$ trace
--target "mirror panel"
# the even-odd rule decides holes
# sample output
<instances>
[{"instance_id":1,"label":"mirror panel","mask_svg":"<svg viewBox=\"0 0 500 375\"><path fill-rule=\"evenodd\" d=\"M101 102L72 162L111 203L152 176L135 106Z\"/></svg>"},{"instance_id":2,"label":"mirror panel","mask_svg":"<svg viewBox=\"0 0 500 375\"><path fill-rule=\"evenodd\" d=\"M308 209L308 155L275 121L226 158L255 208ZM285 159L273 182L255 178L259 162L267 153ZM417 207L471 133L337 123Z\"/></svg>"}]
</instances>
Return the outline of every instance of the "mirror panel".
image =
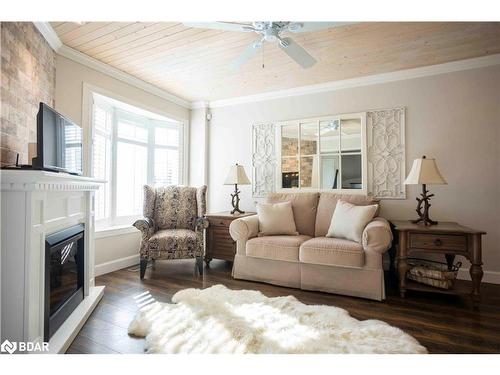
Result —
<instances>
[{"instance_id":1,"label":"mirror panel","mask_svg":"<svg viewBox=\"0 0 500 375\"><path fill-rule=\"evenodd\" d=\"M340 148L340 122L337 118L333 120L325 121L320 121L320 153L337 153Z\"/></svg>"},{"instance_id":2,"label":"mirror panel","mask_svg":"<svg viewBox=\"0 0 500 375\"><path fill-rule=\"evenodd\" d=\"M357 154L345 154L341 156L342 166L342 189L362 189L362 159L361 155Z\"/></svg>"},{"instance_id":3,"label":"mirror panel","mask_svg":"<svg viewBox=\"0 0 500 375\"><path fill-rule=\"evenodd\" d=\"M281 131L281 172L282 188L299 188L299 164L298 160L299 152L299 141L298 137L299 125L290 125L282 126Z\"/></svg>"},{"instance_id":4,"label":"mirror panel","mask_svg":"<svg viewBox=\"0 0 500 375\"><path fill-rule=\"evenodd\" d=\"M361 152L361 148L362 144L361 139L361 118L353 118L351 119L344 119L340 120L341 140L341 148L342 152Z\"/></svg>"},{"instance_id":5,"label":"mirror panel","mask_svg":"<svg viewBox=\"0 0 500 375\"><path fill-rule=\"evenodd\" d=\"M339 185L340 176L339 157L338 155L321 155L321 189L337 189Z\"/></svg>"}]
</instances>

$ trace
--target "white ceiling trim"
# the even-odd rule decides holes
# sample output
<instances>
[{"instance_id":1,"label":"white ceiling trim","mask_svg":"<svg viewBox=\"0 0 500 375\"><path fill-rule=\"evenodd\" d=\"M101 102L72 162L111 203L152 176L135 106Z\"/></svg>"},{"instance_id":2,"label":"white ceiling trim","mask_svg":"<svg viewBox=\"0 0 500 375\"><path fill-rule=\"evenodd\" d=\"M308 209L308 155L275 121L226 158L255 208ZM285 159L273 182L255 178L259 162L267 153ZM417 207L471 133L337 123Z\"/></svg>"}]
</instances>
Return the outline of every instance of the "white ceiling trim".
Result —
<instances>
[{"instance_id":1,"label":"white ceiling trim","mask_svg":"<svg viewBox=\"0 0 500 375\"><path fill-rule=\"evenodd\" d=\"M56 52L60 55L112 77L142 90L160 97L186 108L191 108L191 103L188 101L170 93L158 87L133 76L80 52L70 47L64 45Z\"/></svg>"},{"instance_id":2,"label":"white ceiling trim","mask_svg":"<svg viewBox=\"0 0 500 375\"><path fill-rule=\"evenodd\" d=\"M33 22L34 24L50 45L57 53L72 60L150 93L163 98L181 106L192 109L205 108L215 108L283 98L313 94L371 85L411 79L491 66L500 64L500 54L480 57L440 64L379 74L300 87L226 99L211 101L197 101L191 102L175 95L100 61L67 46L62 43L56 33L48 22Z\"/></svg>"},{"instance_id":3,"label":"white ceiling trim","mask_svg":"<svg viewBox=\"0 0 500 375\"><path fill-rule=\"evenodd\" d=\"M374 75L367 76L312 85L258 94L227 99L217 100L209 102L209 107L214 108L278 99L289 97L320 93L364 86L418 78L466 70L486 67L500 64L500 54L480 57L421 67Z\"/></svg>"},{"instance_id":4,"label":"white ceiling trim","mask_svg":"<svg viewBox=\"0 0 500 375\"><path fill-rule=\"evenodd\" d=\"M146 82L129 74L91 57L63 44L60 40L56 33L48 22L34 22L34 24L56 53L67 58L105 74L123 82L127 83L135 87L186 108L191 108L191 102L168 92L156 86Z\"/></svg>"},{"instance_id":5,"label":"white ceiling trim","mask_svg":"<svg viewBox=\"0 0 500 375\"><path fill-rule=\"evenodd\" d=\"M33 23L38 30L46 40L54 51L57 52L63 45L63 44L58 36L51 26L48 22L33 22Z\"/></svg>"}]
</instances>

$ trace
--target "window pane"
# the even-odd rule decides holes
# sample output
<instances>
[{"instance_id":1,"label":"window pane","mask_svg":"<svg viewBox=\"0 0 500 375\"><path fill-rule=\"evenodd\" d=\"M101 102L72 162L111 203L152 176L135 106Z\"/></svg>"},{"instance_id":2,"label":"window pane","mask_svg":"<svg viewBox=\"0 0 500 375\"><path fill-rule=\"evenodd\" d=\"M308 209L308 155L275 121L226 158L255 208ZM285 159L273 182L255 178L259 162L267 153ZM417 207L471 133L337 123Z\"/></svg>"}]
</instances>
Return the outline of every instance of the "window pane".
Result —
<instances>
[{"instance_id":1,"label":"window pane","mask_svg":"<svg viewBox=\"0 0 500 375\"><path fill-rule=\"evenodd\" d=\"M308 156L300 158L300 188L306 188L317 187L318 175L317 156Z\"/></svg>"},{"instance_id":2,"label":"window pane","mask_svg":"<svg viewBox=\"0 0 500 375\"><path fill-rule=\"evenodd\" d=\"M110 134L111 132L111 125L112 127L111 118L111 113L102 108L97 105L94 105L94 129L98 131L100 131L106 134Z\"/></svg>"},{"instance_id":3,"label":"window pane","mask_svg":"<svg viewBox=\"0 0 500 375\"><path fill-rule=\"evenodd\" d=\"M154 162L154 179L155 185L159 186L164 185L177 185L179 182L179 154L178 150L173 150L161 148L155 149Z\"/></svg>"},{"instance_id":4,"label":"window pane","mask_svg":"<svg viewBox=\"0 0 500 375\"><path fill-rule=\"evenodd\" d=\"M316 155L317 151L318 133L318 128L317 123L306 123L304 124L300 124L300 152L301 156L312 155Z\"/></svg>"},{"instance_id":5,"label":"window pane","mask_svg":"<svg viewBox=\"0 0 500 375\"><path fill-rule=\"evenodd\" d=\"M361 159L361 155L351 155L342 155L342 189L362 189L362 176Z\"/></svg>"},{"instance_id":6,"label":"window pane","mask_svg":"<svg viewBox=\"0 0 500 375\"><path fill-rule=\"evenodd\" d=\"M118 137L120 138L142 142L147 142L148 138L148 132L146 128L138 124L135 124L126 120L119 119L118 124Z\"/></svg>"},{"instance_id":7,"label":"window pane","mask_svg":"<svg viewBox=\"0 0 500 375\"><path fill-rule=\"evenodd\" d=\"M321 157L321 189L337 189L339 186L338 182L340 177L339 159L339 155L326 155Z\"/></svg>"},{"instance_id":8,"label":"window pane","mask_svg":"<svg viewBox=\"0 0 500 375\"><path fill-rule=\"evenodd\" d=\"M342 152L361 152L361 118L355 118L353 119L341 119L341 144Z\"/></svg>"},{"instance_id":9,"label":"window pane","mask_svg":"<svg viewBox=\"0 0 500 375\"><path fill-rule=\"evenodd\" d=\"M320 123L320 149L321 153L332 152L338 152L340 148L340 123L338 119L334 119L336 120L322 121Z\"/></svg>"},{"instance_id":10,"label":"window pane","mask_svg":"<svg viewBox=\"0 0 500 375\"><path fill-rule=\"evenodd\" d=\"M170 146L179 147L179 129L165 127L155 126L155 144L158 145Z\"/></svg>"},{"instance_id":11,"label":"window pane","mask_svg":"<svg viewBox=\"0 0 500 375\"><path fill-rule=\"evenodd\" d=\"M281 127L281 152L282 156L298 156L298 125L288 125Z\"/></svg>"},{"instance_id":12,"label":"window pane","mask_svg":"<svg viewBox=\"0 0 500 375\"><path fill-rule=\"evenodd\" d=\"M96 132L93 144L93 176L96 178L108 181L107 183L101 185L95 194L95 214L96 220L97 220L109 217L110 197L110 169L111 147L110 140L102 134Z\"/></svg>"},{"instance_id":13,"label":"window pane","mask_svg":"<svg viewBox=\"0 0 500 375\"><path fill-rule=\"evenodd\" d=\"M296 157L282 157L282 165L281 169L282 173L282 188L299 188L299 181L298 160Z\"/></svg>"},{"instance_id":14,"label":"window pane","mask_svg":"<svg viewBox=\"0 0 500 375\"><path fill-rule=\"evenodd\" d=\"M117 216L124 216L140 214L142 212L143 194L143 187L147 182L147 147L123 142L117 142L117 152L116 173L117 177L116 186L116 204Z\"/></svg>"}]
</instances>

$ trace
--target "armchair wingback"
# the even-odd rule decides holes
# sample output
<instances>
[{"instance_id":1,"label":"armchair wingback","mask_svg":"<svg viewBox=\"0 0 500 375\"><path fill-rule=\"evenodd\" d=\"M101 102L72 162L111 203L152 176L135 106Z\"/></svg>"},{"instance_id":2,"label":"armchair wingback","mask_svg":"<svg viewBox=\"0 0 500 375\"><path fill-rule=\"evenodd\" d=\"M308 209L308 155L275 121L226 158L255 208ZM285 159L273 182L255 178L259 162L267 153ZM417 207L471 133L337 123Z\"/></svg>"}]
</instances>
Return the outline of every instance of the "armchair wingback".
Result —
<instances>
[{"instance_id":1,"label":"armchair wingback","mask_svg":"<svg viewBox=\"0 0 500 375\"><path fill-rule=\"evenodd\" d=\"M140 252L140 275L142 280L144 276L148 261L155 260L196 258L198 271L202 273L202 259L204 251L204 238L203 231L208 226L208 222L205 218L206 208L206 186L198 187L170 186L155 188L145 184L144 189L143 219L136 220L134 226L142 232L142 238Z\"/></svg>"}]
</instances>

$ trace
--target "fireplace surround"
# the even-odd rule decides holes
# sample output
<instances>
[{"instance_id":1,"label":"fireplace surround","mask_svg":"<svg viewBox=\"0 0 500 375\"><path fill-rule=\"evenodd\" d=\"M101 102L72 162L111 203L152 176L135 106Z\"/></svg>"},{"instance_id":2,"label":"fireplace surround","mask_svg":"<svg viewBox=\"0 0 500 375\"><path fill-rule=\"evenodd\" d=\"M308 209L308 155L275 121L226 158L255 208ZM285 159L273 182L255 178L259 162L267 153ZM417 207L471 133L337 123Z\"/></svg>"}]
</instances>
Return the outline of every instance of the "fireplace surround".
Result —
<instances>
[{"instance_id":1,"label":"fireplace surround","mask_svg":"<svg viewBox=\"0 0 500 375\"><path fill-rule=\"evenodd\" d=\"M102 297L105 286L95 286L94 275L94 193L104 181L86 177L44 171L22 170L1 170L0 174L1 182L1 308L0 341L43 343L48 341L49 353L62 353L67 349ZM52 277L46 270L51 270L51 261L54 271ZM54 293L50 302L51 282Z\"/></svg>"}]
</instances>

